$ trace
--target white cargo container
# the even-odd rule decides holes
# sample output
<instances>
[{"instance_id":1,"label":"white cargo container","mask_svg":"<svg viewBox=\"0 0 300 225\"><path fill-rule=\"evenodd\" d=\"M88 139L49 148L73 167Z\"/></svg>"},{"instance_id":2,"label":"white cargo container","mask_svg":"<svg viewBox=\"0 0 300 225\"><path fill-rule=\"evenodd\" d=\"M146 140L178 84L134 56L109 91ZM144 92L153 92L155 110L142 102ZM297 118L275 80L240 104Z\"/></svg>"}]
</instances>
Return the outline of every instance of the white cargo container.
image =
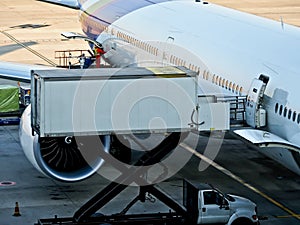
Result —
<instances>
[{"instance_id":1,"label":"white cargo container","mask_svg":"<svg viewBox=\"0 0 300 225\"><path fill-rule=\"evenodd\" d=\"M120 133L124 134L128 133L169 132L188 131L192 129L197 129L198 117L198 112L195 117L191 118L197 108L197 85L195 81L196 73L182 67L158 67L156 68L106 68L82 70L40 70L32 71L31 94L32 112L32 127L41 137L79 135L86 135Z\"/></svg>"}]
</instances>

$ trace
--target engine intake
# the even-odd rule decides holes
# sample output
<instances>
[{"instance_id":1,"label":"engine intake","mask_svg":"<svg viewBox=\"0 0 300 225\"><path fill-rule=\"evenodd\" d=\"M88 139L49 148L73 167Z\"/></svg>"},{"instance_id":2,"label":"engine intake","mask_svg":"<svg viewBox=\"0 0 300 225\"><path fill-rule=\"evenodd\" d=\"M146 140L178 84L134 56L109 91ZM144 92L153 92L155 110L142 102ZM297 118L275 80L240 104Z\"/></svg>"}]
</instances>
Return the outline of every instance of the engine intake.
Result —
<instances>
[{"instance_id":1,"label":"engine intake","mask_svg":"<svg viewBox=\"0 0 300 225\"><path fill-rule=\"evenodd\" d=\"M41 138L37 135L32 136L31 127L31 106L28 106L22 116L20 126L20 140L24 153L31 163L40 171L46 175L59 181L74 182L88 178L92 175L100 168L104 161L102 157L98 153L99 149L99 145L95 146L95 149L90 147L91 145L90 141L96 139L98 140L97 144L101 143L102 150L109 153L110 145L110 136L80 137L81 138L69 137ZM89 146L89 148L85 148L85 144Z\"/></svg>"}]
</instances>

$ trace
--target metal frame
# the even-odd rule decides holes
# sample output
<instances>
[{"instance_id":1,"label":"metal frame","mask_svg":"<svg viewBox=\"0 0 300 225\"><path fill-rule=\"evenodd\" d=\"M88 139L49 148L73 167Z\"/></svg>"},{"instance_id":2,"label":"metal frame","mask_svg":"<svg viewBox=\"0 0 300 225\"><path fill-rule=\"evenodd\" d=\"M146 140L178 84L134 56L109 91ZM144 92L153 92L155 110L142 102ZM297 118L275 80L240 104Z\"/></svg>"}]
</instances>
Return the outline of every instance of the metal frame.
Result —
<instances>
[{"instance_id":1,"label":"metal frame","mask_svg":"<svg viewBox=\"0 0 300 225\"><path fill-rule=\"evenodd\" d=\"M128 223L133 224L145 224L150 225L162 224L167 225L186 224L187 210L181 205L175 201L165 193L152 185L142 186L140 188L140 192L120 213L112 215L101 215L96 212L103 207L128 187L128 186L123 183L129 184L139 180L145 182L146 182L142 176L146 171L143 166L151 165L160 161L176 147L182 137L186 136L181 133L172 133L164 139L159 145L150 151L145 152L134 165L134 167L130 167L124 170L127 167L122 167L121 175L99 192L87 202L78 209L72 217L62 218L55 217L48 219L39 219L35 225L87 225L112 224L116 225ZM169 213L137 214L133 214L127 215L126 213L137 201L145 202L147 192L150 193L171 209ZM121 168L116 168L120 170Z\"/></svg>"}]
</instances>

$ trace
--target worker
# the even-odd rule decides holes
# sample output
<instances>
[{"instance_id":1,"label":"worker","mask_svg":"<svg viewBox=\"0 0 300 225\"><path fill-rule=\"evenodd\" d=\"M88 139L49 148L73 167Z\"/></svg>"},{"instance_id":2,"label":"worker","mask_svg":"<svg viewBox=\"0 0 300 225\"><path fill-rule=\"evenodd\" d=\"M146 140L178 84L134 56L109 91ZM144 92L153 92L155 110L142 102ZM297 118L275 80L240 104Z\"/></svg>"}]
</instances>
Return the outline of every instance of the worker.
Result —
<instances>
[{"instance_id":1,"label":"worker","mask_svg":"<svg viewBox=\"0 0 300 225\"><path fill-rule=\"evenodd\" d=\"M71 69L71 60L72 56L71 52L69 52L69 69Z\"/></svg>"},{"instance_id":2,"label":"worker","mask_svg":"<svg viewBox=\"0 0 300 225\"><path fill-rule=\"evenodd\" d=\"M80 68L83 69L85 64L85 54L82 54L80 57L79 61L80 65Z\"/></svg>"},{"instance_id":3,"label":"worker","mask_svg":"<svg viewBox=\"0 0 300 225\"><path fill-rule=\"evenodd\" d=\"M96 64L96 68L99 68L100 66L100 59L103 54L105 54L105 51L103 49L96 46L95 48L95 52Z\"/></svg>"}]
</instances>

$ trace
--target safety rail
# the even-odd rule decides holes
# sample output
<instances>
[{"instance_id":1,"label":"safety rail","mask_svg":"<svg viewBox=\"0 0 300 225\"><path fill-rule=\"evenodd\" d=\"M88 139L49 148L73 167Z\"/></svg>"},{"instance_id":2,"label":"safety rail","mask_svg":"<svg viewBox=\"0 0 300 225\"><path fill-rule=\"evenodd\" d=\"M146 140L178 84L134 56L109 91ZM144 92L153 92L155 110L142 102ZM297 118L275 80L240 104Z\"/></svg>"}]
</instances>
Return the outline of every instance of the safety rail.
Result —
<instances>
[{"instance_id":1,"label":"safety rail","mask_svg":"<svg viewBox=\"0 0 300 225\"><path fill-rule=\"evenodd\" d=\"M85 56L88 58L89 58L93 57L93 53L89 50L61 50L59 51L55 51L55 59L58 60L58 67L67 68L73 68L80 67L80 58Z\"/></svg>"},{"instance_id":2,"label":"safety rail","mask_svg":"<svg viewBox=\"0 0 300 225\"><path fill-rule=\"evenodd\" d=\"M231 127L236 126L243 126L246 124L245 121L245 117L246 97L248 96L220 96L222 97L217 97L217 102L226 102L230 104L230 125Z\"/></svg>"}]
</instances>

